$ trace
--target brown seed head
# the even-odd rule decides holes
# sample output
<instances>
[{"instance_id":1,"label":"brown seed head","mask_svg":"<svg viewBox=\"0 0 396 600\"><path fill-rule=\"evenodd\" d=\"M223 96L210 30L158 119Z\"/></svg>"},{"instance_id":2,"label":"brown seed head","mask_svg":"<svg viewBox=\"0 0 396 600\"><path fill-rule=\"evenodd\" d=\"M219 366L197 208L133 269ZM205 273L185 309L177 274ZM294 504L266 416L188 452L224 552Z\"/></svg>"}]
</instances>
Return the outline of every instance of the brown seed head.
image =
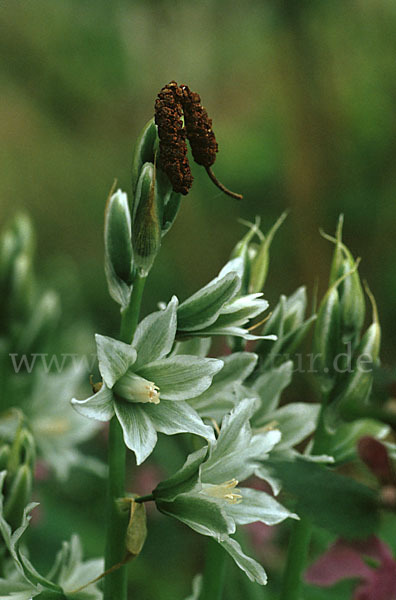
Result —
<instances>
[{"instance_id":1,"label":"brown seed head","mask_svg":"<svg viewBox=\"0 0 396 600\"><path fill-rule=\"evenodd\" d=\"M182 95L182 99L184 114L184 119L187 137L189 141L195 162L205 167L210 167L215 162L218 149L218 145L212 127L212 121L208 116L206 109L201 104L201 100L199 94L190 90L187 85L181 85L180 88Z\"/></svg>"},{"instance_id":2,"label":"brown seed head","mask_svg":"<svg viewBox=\"0 0 396 600\"><path fill-rule=\"evenodd\" d=\"M163 87L159 93L155 103L155 122L158 128L159 144L159 150L158 167L162 169L167 175L175 192L187 194L191 187L193 179L187 157L186 133L181 118L182 116L181 91L176 82L173 81Z\"/></svg>"}]
</instances>

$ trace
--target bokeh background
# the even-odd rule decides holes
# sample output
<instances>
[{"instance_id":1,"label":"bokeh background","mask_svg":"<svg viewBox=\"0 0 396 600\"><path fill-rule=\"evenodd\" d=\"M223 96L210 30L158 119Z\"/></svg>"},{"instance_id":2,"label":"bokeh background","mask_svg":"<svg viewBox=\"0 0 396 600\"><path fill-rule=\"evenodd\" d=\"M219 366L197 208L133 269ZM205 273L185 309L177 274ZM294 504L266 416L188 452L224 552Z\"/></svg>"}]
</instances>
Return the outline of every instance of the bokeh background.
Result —
<instances>
[{"instance_id":1,"label":"bokeh background","mask_svg":"<svg viewBox=\"0 0 396 600\"><path fill-rule=\"evenodd\" d=\"M143 310L147 313L174 292L182 299L214 276L246 229L237 219L253 220L259 214L265 232L286 208L291 212L272 244L270 270L264 295L273 305L281 293L289 294L299 285L306 284L310 294L317 280L321 293L326 287L332 247L319 233L319 227L332 234L341 211L345 216L344 239L356 256L362 256L360 271L375 294L384 331L383 361L387 364L395 361L396 219L395 195L396 175L396 3L392 0L311 1L307 0L201 0L94 0L0 0L0 224L4 224L19 208L31 214L37 233L37 273L43 283L56 288L62 295L65 328L82 321L88 332L115 334L118 327L118 308L108 297L103 271L102 225L105 200L115 177L123 190L130 191L130 166L135 137L152 115L155 97L161 87L173 78L199 92L211 118L220 148L214 171L228 187L244 194L243 202L236 202L217 191L201 168L194 166L194 185L170 234L166 237L146 290ZM189 589L191 576L200 569L200 540L185 535L179 524L158 518L151 529L147 554L131 572L132 585L140 585L136 598L183 598ZM102 541L100 493L101 483L93 479L82 496L80 474L76 472L66 490L61 484L40 491L44 505L39 539L43 563L61 537L78 528L90 556L96 554ZM263 562L270 570L277 560L276 550ZM249 586L251 597L259 597L255 586Z\"/></svg>"}]
</instances>

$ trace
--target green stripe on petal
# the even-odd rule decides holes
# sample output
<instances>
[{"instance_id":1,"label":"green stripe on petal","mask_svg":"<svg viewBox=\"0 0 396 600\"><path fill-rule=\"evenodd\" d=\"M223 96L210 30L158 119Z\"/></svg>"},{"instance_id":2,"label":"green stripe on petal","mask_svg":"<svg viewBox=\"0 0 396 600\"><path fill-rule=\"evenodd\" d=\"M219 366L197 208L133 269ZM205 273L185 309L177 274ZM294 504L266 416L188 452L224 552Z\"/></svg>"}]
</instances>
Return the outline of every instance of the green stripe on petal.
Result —
<instances>
[{"instance_id":1,"label":"green stripe on petal","mask_svg":"<svg viewBox=\"0 0 396 600\"><path fill-rule=\"evenodd\" d=\"M157 434L149 416L146 412L145 409L137 404L132 404L118 400L114 402L115 412L123 431L124 440L127 447L135 453L137 465L141 464L152 452L157 442Z\"/></svg>"},{"instance_id":2,"label":"green stripe on petal","mask_svg":"<svg viewBox=\"0 0 396 600\"><path fill-rule=\"evenodd\" d=\"M134 336L133 345L137 352L137 358L134 369L135 370L148 363L159 359L168 354L171 350L173 345L176 332L176 311L178 303L177 297L173 296L166 309L151 314L141 321L137 328Z\"/></svg>"},{"instance_id":3,"label":"green stripe on petal","mask_svg":"<svg viewBox=\"0 0 396 600\"><path fill-rule=\"evenodd\" d=\"M131 345L125 343L106 336L95 334L100 373L103 379L108 388L112 388L119 378L126 373L128 369L136 360L136 352Z\"/></svg>"},{"instance_id":4,"label":"green stripe on petal","mask_svg":"<svg viewBox=\"0 0 396 600\"><path fill-rule=\"evenodd\" d=\"M114 416L113 399L113 392L103 384L100 390L86 400L78 400L74 398L70 401L77 412L86 417L102 421L108 421Z\"/></svg>"},{"instance_id":5,"label":"green stripe on petal","mask_svg":"<svg viewBox=\"0 0 396 600\"><path fill-rule=\"evenodd\" d=\"M233 519L227 515L220 503L216 500L203 495L195 494L180 494L174 501L170 502L159 500L156 501L158 509L162 512L176 518L186 524L194 530L203 535L214 536L221 539L229 533L235 532L235 524Z\"/></svg>"},{"instance_id":6,"label":"green stripe on petal","mask_svg":"<svg viewBox=\"0 0 396 600\"><path fill-rule=\"evenodd\" d=\"M180 305L177 312L178 330L183 331L188 331L199 330L208 326L215 322L225 303L235 296L241 286L241 281L236 272L230 272L221 278L217 278L196 293Z\"/></svg>"},{"instance_id":7,"label":"green stripe on petal","mask_svg":"<svg viewBox=\"0 0 396 600\"><path fill-rule=\"evenodd\" d=\"M218 543L230 554L239 568L245 572L249 579L263 585L267 584L267 576L262 566L258 562L244 554L238 542L230 537L228 537Z\"/></svg>"},{"instance_id":8,"label":"green stripe on petal","mask_svg":"<svg viewBox=\"0 0 396 600\"><path fill-rule=\"evenodd\" d=\"M270 495L262 491L249 488L239 488L242 498L241 502L237 504L228 504L226 508L228 514L232 516L237 524L243 525L259 521L271 526L279 523L289 517L298 519L297 515L289 511Z\"/></svg>"},{"instance_id":9,"label":"green stripe on petal","mask_svg":"<svg viewBox=\"0 0 396 600\"><path fill-rule=\"evenodd\" d=\"M214 375L222 369L223 365L223 361L216 359L199 358L188 355L178 355L173 357L148 364L144 367L138 370L138 374L143 377L154 382L159 388L160 398L171 400L185 400L199 395L210 387Z\"/></svg>"},{"instance_id":10,"label":"green stripe on petal","mask_svg":"<svg viewBox=\"0 0 396 600\"><path fill-rule=\"evenodd\" d=\"M204 424L196 411L183 401L175 402L167 400L161 400L158 405L149 405L145 406L145 412L149 415L152 422L157 431L170 435L186 432L192 433L213 441L215 440L213 428Z\"/></svg>"}]
</instances>

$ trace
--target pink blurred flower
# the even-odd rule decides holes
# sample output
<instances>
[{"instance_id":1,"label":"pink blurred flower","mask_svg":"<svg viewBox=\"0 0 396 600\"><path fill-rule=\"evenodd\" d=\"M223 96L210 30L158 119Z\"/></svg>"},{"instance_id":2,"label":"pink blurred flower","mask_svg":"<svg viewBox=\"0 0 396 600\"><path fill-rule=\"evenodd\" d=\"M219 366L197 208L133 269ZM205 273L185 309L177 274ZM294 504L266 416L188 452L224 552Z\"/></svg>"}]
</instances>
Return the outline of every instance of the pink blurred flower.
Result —
<instances>
[{"instance_id":1,"label":"pink blurred flower","mask_svg":"<svg viewBox=\"0 0 396 600\"><path fill-rule=\"evenodd\" d=\"M352 600L396 600L396 563L388 546L376 537L372 536L366 540L349 542L341 539L337 540L307 571L305 577L308 583L324 587L330 586L343 579L356 577L359 581ZM374 566L370 565L374 560Z\"/></svg>"}]
</instances>

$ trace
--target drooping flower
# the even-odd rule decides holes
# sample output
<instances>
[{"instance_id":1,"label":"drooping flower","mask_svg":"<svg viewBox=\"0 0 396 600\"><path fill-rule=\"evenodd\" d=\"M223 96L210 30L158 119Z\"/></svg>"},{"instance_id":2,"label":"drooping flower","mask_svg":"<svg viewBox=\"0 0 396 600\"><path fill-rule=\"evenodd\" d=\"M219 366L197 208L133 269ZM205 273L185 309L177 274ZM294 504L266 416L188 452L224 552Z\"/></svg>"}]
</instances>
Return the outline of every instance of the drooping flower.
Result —
<instances>
[{"instance_id":1,"label":"drooping flower","mask_svg":"<svg viewBox=\"0 0 396 600\"><path fill-rule=\"evenodd\" d=\"M249 398L242 401L223 420L218 438L207 446L190 455L181 469L170 478L160 483L153 492L157 507L160 511L181 521L199 533L212 537L232 556L236 563L247 575L251 580L262 584L266 584L266 574L261 565L249 556L245 555L239 543L230 536L235 533L237 525L243 525L260 521L269 525L274 525L289 517L297 518L270 495L260 490L244 487L237 488L238 481L244 481L254 472L258 462L264 459L280 439L280 431L270 430L256 434L252 432L249 421L258 404L256 399Z\"/></svg>"}]
</instances>

